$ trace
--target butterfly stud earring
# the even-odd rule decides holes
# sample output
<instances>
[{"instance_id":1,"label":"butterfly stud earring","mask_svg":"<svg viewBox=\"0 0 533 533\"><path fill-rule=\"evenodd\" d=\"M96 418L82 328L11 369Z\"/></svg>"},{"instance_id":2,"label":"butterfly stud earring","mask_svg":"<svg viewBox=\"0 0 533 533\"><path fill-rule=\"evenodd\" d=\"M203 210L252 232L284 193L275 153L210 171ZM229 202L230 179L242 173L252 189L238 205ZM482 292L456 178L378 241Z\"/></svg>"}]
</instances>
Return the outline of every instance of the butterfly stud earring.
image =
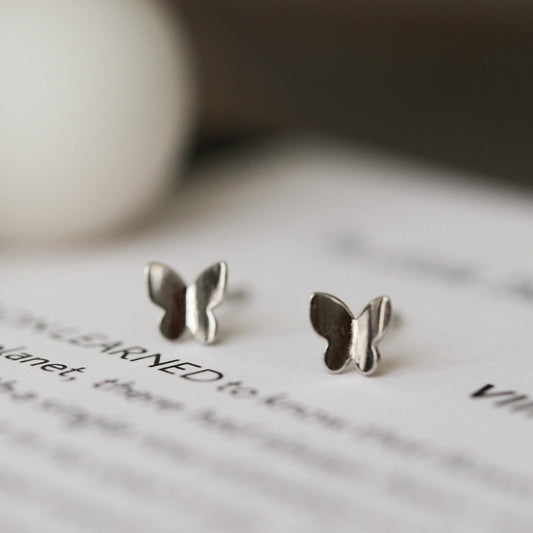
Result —
<instances>
[{"instance_id":1,"label":"butterfly stud earring","mask_svg":"<svg viewBox=\"0 0 533 533\"><path fill-rule=\"evenodd\" d=\"M178 274L168 267L160 263L150 263L146 266L145 271L150 299L165 311L160 321L160 331L167 339L177 339L187 328L196 339L202 343L209 344L215 340L217 331L217 323L212 310L220 304L224 296L227 280L227 266L225 262L219 262L204 270L192 284L187 287Z\"/></svg>"},{"instance_id":2,"label":"butterfly stud earring","mask_svg":"<svg viewBox=\"0 0 533 533\"><path fill-rule=\"evenodd\" d=\"M392 311L390 297L382 296L374 299L365 307L359 316L355 318L348 307L339 299L326 293L315 293L311 295L310 308L310 316L312 325L316 332L327 340L328 344L324 356L324 360L328 369L337 374L345 370L353 364L365 376L372 374L377 368L380 358L380 354L376 345L381 340L390 321Z\"/></svg>"}]
</instances>

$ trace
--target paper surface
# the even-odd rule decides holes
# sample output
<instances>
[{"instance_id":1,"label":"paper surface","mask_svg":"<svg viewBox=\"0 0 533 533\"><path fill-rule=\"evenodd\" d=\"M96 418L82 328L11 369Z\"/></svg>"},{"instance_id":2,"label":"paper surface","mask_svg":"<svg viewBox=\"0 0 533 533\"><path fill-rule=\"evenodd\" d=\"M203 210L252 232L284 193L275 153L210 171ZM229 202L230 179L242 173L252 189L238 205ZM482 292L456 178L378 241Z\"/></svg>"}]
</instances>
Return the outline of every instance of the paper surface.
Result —
<instances>
[{"instance_id":1,"label":"paper surface","mask_svg":"<svg viewBox=\"0 0 533 533\"><path fill-rule=\"evenodd\" d=\"M191 180L173 209L139 234L85 247L44 251L4 250L1 263L0 340L0 531L226 531L231 532L314 531L438 531L529 532L533 530L533 357L533 249L533 199L436 170L339 147L290 144L212 163ZM322 364L325 341L312 330L309 319L309 295L318 290L341 297L356 316L374 296L389 295L400 325L381 342L381 368L370 378L353 371L335 376ZM230 293L215 313L221 330L217 344L205 347L187 336L174 343L163 339L156 328L161 311L149 301L143 277L143 264L155 260L172 266L189 283L210 263L228 261Z\"/></svg>"}]
</instances>

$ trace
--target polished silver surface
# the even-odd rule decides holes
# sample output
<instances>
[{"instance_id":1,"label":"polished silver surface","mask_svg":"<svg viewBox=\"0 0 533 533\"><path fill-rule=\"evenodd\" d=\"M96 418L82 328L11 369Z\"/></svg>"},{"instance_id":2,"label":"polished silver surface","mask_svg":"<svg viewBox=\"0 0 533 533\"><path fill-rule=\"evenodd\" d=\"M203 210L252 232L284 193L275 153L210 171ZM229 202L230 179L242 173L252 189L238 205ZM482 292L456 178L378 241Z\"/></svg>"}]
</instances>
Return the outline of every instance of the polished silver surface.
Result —
<instances>
[{"instance_id":1,"label":"polished silver surface","mask_svg":"<svg viewBox=\"0 0 533 533\"><path fill-rule=\"evenodd\" d=\"M383 296L373 299L356 319L349 309L340 299L325 293L315 293L311 295L310 310L310 316L312 325L316 332L327 340L328 344L324 356L325 363L329 370L338 374L353 365L363 374L368 376L376 370L380 359L380 354L376 345L383 336L390 322L392 310L389 296Z\"/></svg>"},{"instance_id":2,"label":"polished silver surface","mask_svg":"<svg viewBox=\"0 0 533 533\"><path fill-rule=\"evenodd\" d=\"M182 279L170 268L160 263L149 263L145 269L149 295L150 299L165 311L160 321L160 331L167 339L177 339L185 329L189 330L198 341L209 344L215 340L217 331L217 322L212 311L223 300L227 281L227 266L225 262L220 262L211 266L200 274L193 284L186 286Z\"/></svg>"}]
</instances>

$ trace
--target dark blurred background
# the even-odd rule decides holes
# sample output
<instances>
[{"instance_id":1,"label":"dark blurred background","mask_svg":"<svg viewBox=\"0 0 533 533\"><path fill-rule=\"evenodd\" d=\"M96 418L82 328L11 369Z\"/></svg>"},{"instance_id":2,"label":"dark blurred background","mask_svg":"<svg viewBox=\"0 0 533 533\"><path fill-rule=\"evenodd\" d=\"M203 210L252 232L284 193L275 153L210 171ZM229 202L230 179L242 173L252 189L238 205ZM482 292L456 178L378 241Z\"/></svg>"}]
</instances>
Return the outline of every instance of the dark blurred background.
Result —
<instances>
[{"instance_id":1,"label":"dark blurred background","mask_svg":"<svg viewBox=\"0 0 533 533\"><path fill-rule=\"evenodd\" d=\"M181 12L191 37L201 80L199 150L200 154L229 142L246 142L286 130L313 130L350 137L358 142L427 159L512 182L533 183L533 2L528 1L390 0L365 1L331 0L327 2L291 0L168 0Z\"/></svg>"}]
</instances>

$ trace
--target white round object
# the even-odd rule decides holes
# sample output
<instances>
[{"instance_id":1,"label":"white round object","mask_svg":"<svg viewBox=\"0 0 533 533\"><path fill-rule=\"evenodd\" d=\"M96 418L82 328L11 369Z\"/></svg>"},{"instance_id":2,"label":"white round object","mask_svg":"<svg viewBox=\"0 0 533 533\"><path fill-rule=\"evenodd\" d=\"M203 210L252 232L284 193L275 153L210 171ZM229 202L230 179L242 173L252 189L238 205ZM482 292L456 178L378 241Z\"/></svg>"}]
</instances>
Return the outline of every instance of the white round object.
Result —
<instances>
[{"instance_id":1,"label":"white round object","mask_svg":"<svg viewBox=\"0 0 533 533\"><path fill-rule=\"evenodd\" d=\"M0 12L0 236L14 238L60 238L114 231L138 219L159 201L175 178L176 160L184 149L191 129L193 98L191 65L183 33L176 21L156 0L1 0Z\"/></svg>"}]
</instances>

